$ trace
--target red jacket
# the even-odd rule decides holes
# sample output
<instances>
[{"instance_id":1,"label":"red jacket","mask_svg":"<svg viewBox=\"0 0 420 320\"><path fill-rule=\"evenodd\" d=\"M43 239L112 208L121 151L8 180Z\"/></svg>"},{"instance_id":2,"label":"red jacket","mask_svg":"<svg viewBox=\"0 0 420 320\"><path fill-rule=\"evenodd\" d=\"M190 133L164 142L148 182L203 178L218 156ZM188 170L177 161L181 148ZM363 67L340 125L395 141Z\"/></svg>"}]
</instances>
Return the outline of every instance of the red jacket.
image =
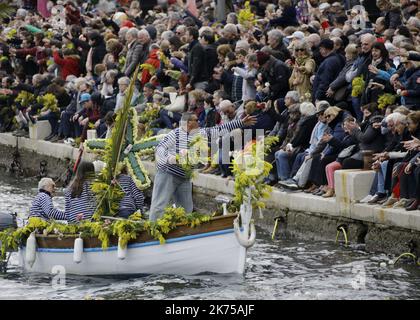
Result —
<instances>
[{"instance_id":1,"label":"red jacket","mask_svg":"<svg viewBox=\"0 0 420 320\"><path fill-rule=\"evenodd\" d=\"M159 69L160 65L160 61L158 58L158 54L157 56L158 49L154 49L149 53L148 58L144 63L145 64L149 64L155 67L156 71ZM148 70L146 69L145 68L142 72L141 79L141 85L143 86L148 82L149 82L152 76Z\"/></svg>"},{"instance_id":2,"label":"red jacket","mask_svg":"<svg viewBox=\"0 0 420 320\"><path fill-rule=\"evenodd\" d=\"M53 54L54 62L58 65L60 66L61 72L61 78L65 81L68 75L73 75L77 77L80 76L80 58L77 56L68 56L64 58L61 58L57 51L54 51Z\"/></svg>"}]
</instances>

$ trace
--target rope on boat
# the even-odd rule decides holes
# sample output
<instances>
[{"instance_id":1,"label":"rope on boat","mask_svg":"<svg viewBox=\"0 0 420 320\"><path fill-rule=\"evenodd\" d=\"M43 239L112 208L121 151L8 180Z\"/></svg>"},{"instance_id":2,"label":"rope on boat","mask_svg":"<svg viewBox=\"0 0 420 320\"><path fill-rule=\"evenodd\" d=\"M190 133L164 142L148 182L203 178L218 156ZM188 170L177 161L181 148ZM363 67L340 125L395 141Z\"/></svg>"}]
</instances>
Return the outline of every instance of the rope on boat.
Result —
<instances>
[{"instance_id":1,"label":"rope on boat","mask_svg":"<svg viewBox=\"0 0 420 320\"><path fill-rule=\"evenodd\" d=\"M244 248L248 248L254 245L256 238L256 230L253 219L252 221L251 219L249 226L250 230L250 234L248 238L248 235L244 233L246 232L241 232L239 225L239 220L240 219L236 218L233 223L234 227L235 235L240 245L244 247Z\"/></svg>"},{"instance_id":2,"label":"rope on boat","mask_svg":"<svg viewBox=\"0 0 420 320\"><path fill-rule=\"evenodd\" d=\"M396 264L402 257L407 256L411 257L417 265L420 265L417 260L417 258L414 254L407 252L406 253L402 253L400 256L395 259L394 264Z\"/></svg>"}]
</instances>

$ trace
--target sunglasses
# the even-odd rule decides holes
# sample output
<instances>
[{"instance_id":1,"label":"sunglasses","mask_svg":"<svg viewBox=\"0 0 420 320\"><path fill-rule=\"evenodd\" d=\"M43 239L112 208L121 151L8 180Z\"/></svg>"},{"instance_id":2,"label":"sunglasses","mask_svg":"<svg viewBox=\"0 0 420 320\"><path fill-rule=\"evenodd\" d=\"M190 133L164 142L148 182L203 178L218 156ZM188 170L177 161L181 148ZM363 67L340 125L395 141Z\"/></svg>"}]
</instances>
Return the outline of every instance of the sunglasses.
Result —
<instances>
[{"instance_id":1,"label":"sunglasses","mask_svg":"<svg viewBox=\"0 0 420 320\"><path fill-rule=\"evenodd\" d=\"M294 50L298 51L296 52L302 51L303 52L306 50L302 48L298 48Z\"/></svg>"}]
</instances>

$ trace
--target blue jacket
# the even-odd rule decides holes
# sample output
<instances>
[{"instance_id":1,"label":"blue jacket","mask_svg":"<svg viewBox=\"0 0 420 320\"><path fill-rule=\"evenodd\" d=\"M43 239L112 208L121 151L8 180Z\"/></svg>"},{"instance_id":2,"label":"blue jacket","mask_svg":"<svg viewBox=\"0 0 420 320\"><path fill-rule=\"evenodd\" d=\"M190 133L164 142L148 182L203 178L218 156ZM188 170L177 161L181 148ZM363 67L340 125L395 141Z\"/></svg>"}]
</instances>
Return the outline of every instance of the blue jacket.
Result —
<instances>
[{"instance_id":1,"label":"blue jacket","mask_svg":"<svg viewBox=\"0 0 420 320\"><path fill-rule=\"evenodd\" d=\"M346 117L350 115L347 111L340 111L336 118L330 123L328 125L331 136L332 134L332 139L330 140L325 148L322 153L325 155L331 155L338 154L342 149L342 145L341 147L340 141L342 141L346 135L346 134L342 125L343 125L343 121Z\"/></svg>"},{"instance_id":2,"label":"blue jacket","mask_svg":"<svg viewBox=\"0 0 420 320\"><path fill-rule=\"evenodd\" d=\"M408 95L403 97L404 103L405 106L410 107L414 110L420 110L420 85L417 81L420 77L420 66L419 68L406 70L401 81L404 85L406 90L408 91Z\"/></svg>"},{"instance_id":3,"label":"blue jacket","mask_svg":"<svg viewBox=\"0 0 420 320\"><path fill-rule=\"evenodd\" d=\"M327 98L325 94L328 89L330 84L336 79L343 68L345 64L344 60L336 53L332 53L326 57L319 67L314 79L313 86L313 100L324 100Z\"/></svg>"}]
</instances>

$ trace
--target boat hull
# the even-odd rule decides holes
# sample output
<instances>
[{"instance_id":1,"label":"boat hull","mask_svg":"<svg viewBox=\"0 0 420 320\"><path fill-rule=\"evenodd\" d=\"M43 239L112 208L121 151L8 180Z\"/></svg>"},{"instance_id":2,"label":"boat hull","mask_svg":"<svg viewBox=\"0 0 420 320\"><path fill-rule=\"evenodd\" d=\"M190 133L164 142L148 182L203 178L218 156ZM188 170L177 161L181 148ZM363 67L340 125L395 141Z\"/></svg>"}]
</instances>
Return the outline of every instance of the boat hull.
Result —
<instances>
[{"instance_id":1,"label":"boat hull","mask_svg":"<svg viewBox=\"0 0 420 320\"><path fill-rule=\"evenodd\" d=\"M118 259L118 246L112 246L104 250L100 248L85 248L82 254L81 262L77 263L73 261L74 250L70 248L37 248L35 261L31 267L25 260L26 252L25 246L20 249L21 264L27 272L46 273L57 273L53 270L61 270L67 274L86 275L142 274L169 274L192 275L206 272L219 273L244 273L246 250L238 243L233 228L209 232L173 238L167 240L165 244L161 244L157 241L129 244L124 259Z\"/></svg>"}]
</instances>

